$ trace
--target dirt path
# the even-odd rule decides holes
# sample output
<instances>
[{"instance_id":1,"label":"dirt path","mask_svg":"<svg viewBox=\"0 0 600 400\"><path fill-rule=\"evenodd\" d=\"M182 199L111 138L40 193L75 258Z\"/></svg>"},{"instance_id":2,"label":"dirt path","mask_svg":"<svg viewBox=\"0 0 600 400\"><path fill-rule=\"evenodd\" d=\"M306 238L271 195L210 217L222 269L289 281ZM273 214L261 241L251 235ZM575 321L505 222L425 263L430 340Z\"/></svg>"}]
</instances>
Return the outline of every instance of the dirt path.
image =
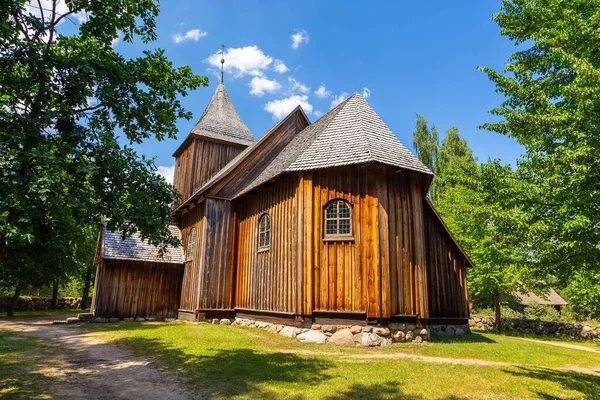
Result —
<instances>
[{"instance_id":1,"label":"dirt path","mask_svg":"<svg viewBox=\"0 0 600 400\"><path fill-rule=\"evenodd\" d=\"M74 327L65 325L51 325L52 321L61 317L48 317L20 319L8 321L0 321L0 329L8 329L23 335L37 337L49 346L60 347L59 356L61 362L57 365L48 365L46 371L58 378L59 382L53 391L56 398L67 399L135 399L158 400L177 400L202 398L202 395L193 395L185 391L183 382L177 377L169 373L155 369L148 360L134 356L115 344L107 343L89 334L82 333Z\"/></svg>"},{"instance_id":2,"label":"dirt path","mask_svg":"<svg viewBox=\"0 0 600 400\"><path fill-rule=\"evenodd\" d=\"M600 351L589 347L578 345L553 341L546 341L526 338L514 337L516 339L537 343L560 347L563 347L578 350L591 352L596 353L600 353Z\"/></svg>"}]
</instances>

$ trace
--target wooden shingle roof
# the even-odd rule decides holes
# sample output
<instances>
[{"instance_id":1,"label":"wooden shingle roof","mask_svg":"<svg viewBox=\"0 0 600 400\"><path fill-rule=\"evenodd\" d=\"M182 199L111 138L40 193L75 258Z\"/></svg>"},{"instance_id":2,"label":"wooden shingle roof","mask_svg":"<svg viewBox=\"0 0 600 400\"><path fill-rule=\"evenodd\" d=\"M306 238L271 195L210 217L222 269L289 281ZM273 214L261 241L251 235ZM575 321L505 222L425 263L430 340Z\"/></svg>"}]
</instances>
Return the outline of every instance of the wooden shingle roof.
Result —
<instances>
[{"instance_id":1,"label":"wooden shingle roof","mask_svg":"<svg viewBox=\"0 0 600 400\"><path fill-rule=\"evenodd\" d=\"M554 306L565 306L569 303L563 299L553 288L548 288L547 292L538 294L531 292L524 293L516 292L515 295L520 299L522 303L526 303L532 301L539 304L543 305Z\"/></svg>"},{"instance_id":2,"label":"wooden shingle roof","mask_svg":"<svg viewBox=\"0 0 600 400\"><path fill-rule=\"evenodd\" d=\"M245 146L251 145L254 141L252 133L242 121L233 104L225 88L224 84L220 83L217 87L208 105L198 121L191 130L187 138L174 153L174 157L185 147L189 140L193 136L217 141L237 144Z\"/></svg>"},{"instance_id":3,"label":"wooden shingle roof","mask_svg":"<svg viewBox=\"0 0 600 400\"><path fill-rule=\"evenodd\" d=\"M113 259L165 263L173 263L180 264L184 262L182 248L167 247L161 258L158 247L151 245L147 242L143 241L138 232L124 239L121 232L108 231L105 227L102 230L100 257L103 259ZM169 228L174 237L181 238L180 230L175 225L169 225Z\"/></svg>"},{"instance_id":4,"label":"wooden shingle roof","mask_svg":"<svg viewBox=\"0 0 600 400\"><path fill-rule=\"evenodd\" d=\"M359 93L355 93L319 119L297 134L291 142L270 162L256 179L250 182L237 196L238 197L286 172L317 169L377 162L430 175L434 175L413 153L402 144Z\"/></svg>"},{"instance_id":5,"label":"wooden shingle roof","mask_svg":"<svg viewBox=\"0 0 600 400\"><path fill-rule=\"evenodd\" d=\"M344 102L342 106L327 123L323 124L308 147L287 167L285 171L297 171L376 162L432 175L431 171L409 150L401 143L359 93L355 93Z\"/></svg>"}]
</instances>

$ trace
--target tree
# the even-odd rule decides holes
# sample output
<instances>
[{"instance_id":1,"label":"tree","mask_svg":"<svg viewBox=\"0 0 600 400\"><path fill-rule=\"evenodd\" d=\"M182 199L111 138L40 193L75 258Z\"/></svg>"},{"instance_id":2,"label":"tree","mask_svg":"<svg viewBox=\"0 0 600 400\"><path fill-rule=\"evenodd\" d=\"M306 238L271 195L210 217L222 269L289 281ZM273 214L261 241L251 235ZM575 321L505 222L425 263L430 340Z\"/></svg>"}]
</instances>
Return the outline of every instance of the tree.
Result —
<instances>
[{"instance_id":1,"label":"tree","mask_svg":"<svg viewBox=\"0 0 600 400\"><path fill-rule=\"evenodd\" d=\"M428 127L426 118L416 113L416 125L413 134L413 147L418 157L421 161L426 166L435 174L437 170L439 154L439 133L436 126ZM438 193L437 190L436 182L434 181L428 194L432 200L437 198Z\"/></svg>"},{"instance_id":2,"label":"tree","mask_svg":"<svg viewBox=\"0 0 600 400\"><path fill-rule=\"evenodd\" d=\"M466 140L459 135L457 127L453 126L447 130L439 148L435 148L432 152L436 154L434 169L436 173L430 192L434 205L450 229L474 262L476 268L468 269L468 283L471 300L476 304L482 306L492 305L495 309L497 326L501 326L501 299L511 295L522 283L531 281L528 265L527 254L510 229L522 215L516 210L505 212L514 190L512 167L501 165L499 160L490 160L486 163L479 165ZM417 125L427 125L423 117ZM422 130L416 129L415 136Z\"/></svg>"},{"instance_id":3,"label":"tree","mask_svg":"<svg viewBox=\"0 0 600 400\"><path fill-rule=\"evenodd\" d=\"M155 21L160 6L153 0L70 0L65 3L58 0L42 0L28 3L24 0L5 0L0 5L0 202L0 275L3 284L14 286L16 299L24 286L47 284L68 272L67 261L76 259L77 250L83 246L86 230L98 227L105 215L107 228L121 230L126 236L138 230L144 239L161 246L179 244L164 224L170 217L169 204L176 195L174 188L155 172L153 161L137 154L130 145L152 137L159 140L176 137L177 118L192 118L183 108L178 97L187 95L187 91L207 84L207 78L194 75L188 66L174 68L161 49L146 50L137 58L126 59L110 46L121 35L126 43L137 38L146 44L156 38ZM68 35L62 24L76 24L76 32Z\"/></svg>"},{"instance_id":4,"label":"tree","mask_svg":"<svg viewBox=\"0 0 600 400\"><path fill-rule=\"evenodd\" d=\"M519 49L509 59L503 72L498 72L490 68L481 68L496 85L496 91L504 95L507 100L490 112L502 118L499 122L484 124L484 128L515 138L525 149L525 155L518 161L513 204L507 203L507 210L513 209L516 202L528 217L528 223L524 232L531 247L530 252L538 268L554 275L565 285L576 275L580 288L594 287L593 279L598 276L600 253L600 184L600 100L600 4L596 1L580 0L504 0L500 12L492 16L501 28L501 33L514 41ZM600 298L596 302L591 307L600 316ZM574 298L575 302L585 300Z\"/></svg>"}]
</instances>

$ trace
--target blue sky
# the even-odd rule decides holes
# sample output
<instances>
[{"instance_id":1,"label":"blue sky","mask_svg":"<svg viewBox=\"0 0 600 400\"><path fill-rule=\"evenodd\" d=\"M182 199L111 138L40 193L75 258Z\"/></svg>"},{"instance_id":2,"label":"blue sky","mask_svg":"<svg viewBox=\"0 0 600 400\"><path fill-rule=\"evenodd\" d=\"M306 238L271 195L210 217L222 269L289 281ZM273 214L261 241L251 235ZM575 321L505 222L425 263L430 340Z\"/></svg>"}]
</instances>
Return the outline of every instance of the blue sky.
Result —
<instances>
[{"instance_id":1,"label":"blue sky","mask_svg":"<svg viewBox=\"0 0 600 400\"><path fill-rule=\"evenodd\" d=\"M330 109L333 101L356 91L370 93L367 100L404 145L411 148L416 113L423 115L442 132L455 124L480 159L497 158L512 164L523 150L514 140L476 127L482 123L496 120L487 112L503 100L486 75L476 70L477 65L501 69L515 47L508 39L500 36L499 29L490 16L500 8L500 0L405 2L312 1L296 2L272 1L224 1L170 0L162 2L157 26L158 40L149 46L163 48L175 65L190 65L195 73L210 76L210 87L196 90L183 100L184 107L194 113L193 121L178 121L179 138L160 143L150 140L136 147L140 153L157 157L156 164L163 171L175 163L171 155L202 113L219 81L211 60L215 61L221 44L226 46L226 87L242 119L258 139L284 113L300 102L312 121ZM146 45L119 42L114 48L128 58L136 56Z\"/></svg>"}]
</instances>

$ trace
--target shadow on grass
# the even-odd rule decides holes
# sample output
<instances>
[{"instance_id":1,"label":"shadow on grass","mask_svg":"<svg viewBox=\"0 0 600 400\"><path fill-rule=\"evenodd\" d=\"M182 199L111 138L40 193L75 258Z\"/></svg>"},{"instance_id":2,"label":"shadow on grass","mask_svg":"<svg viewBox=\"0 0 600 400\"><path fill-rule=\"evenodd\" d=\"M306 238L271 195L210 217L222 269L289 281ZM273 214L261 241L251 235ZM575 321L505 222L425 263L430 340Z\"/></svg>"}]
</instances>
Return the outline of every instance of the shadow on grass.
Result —
<instances>
[{"instance_id":1,"label":"shadow on grass","mask_svg":"<svg viewBox=\"0 0 600 400\"><path fill-rule=\"evenodd\" d=\"M563 389L575 391L581 393L587 399L600 399L600 376L596 376L587 374L565 371L559 371L551 369L534 367L519 367L515 370L503 370L507 373L519 377L526 377L560 384ZM553 399L557 398L555 394L545 393L537 393L541 398Z\"/></svg>"},{"instance_id":2,"label":"shadow on grass","mask_svg":"<svg viewBox=\"0 0 600 400\"><path fill-rule=\"evenodd\" d=\"M263 351L241 346L233 349L221 349L218 342L212 348L208 346L191 354L171 343L153 338L130 337L117 340L126 347L139 354L155 357L170 370L183 373L183 377L210 398L218 398L238 396L251 398L300 400L313 398L314 394L303 393L304 389L308 389L322 384L327 389L328 381L332 381L330 388L332 392L323 398L330 400L355 399L399 399L420 400L426 398L420 395L406 394L400 383L392 381L370 384L350 383L340 391L338 384L332 383L337 377L330 372L335 366L335 360L315 356L273 351ZM130 330L136 331L159 328L161 325L131 324L117 324L94 328L101 331ZM451 400L463 400L457 396L450 396L442 399Z\"/></svg>"},{"instance_id":3,"label":"shadow on grass","mask_svg":"<svg viewBox=\"0 0 600 400\"><path fill-rule=\"evenodd\" d=\"M283 391L288 390L296 391L298 386L319 384L331 377L324 371L333 366L332 361L289 353L265 352L243 347L235 349L220 349L217 342L212 349L210 346L200 349L199 354L192 354L158 339L135 337L117 340L136 353L157 358L169 369L182 372L185 379L199 388L208 395L217 397L244 396L267 398L279 398L281 394L277 395L270 390L269 386L283 386ZM115 326L108 326L93 330L109 331L118 330L144 330L157 328L161 325L140 325L119 324ZM288 387L288 384L297 387ZM293 398L301 399L302 396Z\"/></svg>"},{"instance_id":4,"label":"shadow on grass","mask_svg":"<svg viewBox=\"0 0 600 400\"><path fill-rule=\"evenodd\" d=\"M43 368L44 358L30 354L33 351L40 351L38 341L32 338L26 338L14 335L8 332L4 332L0 330L0 398L12 399L41 398L50 398L49 387L53 380L45 376L38 371Z\"/></svg>"},{"instance_id":5,"label":"shadow on grass","mask_svg":"<svg viewBox=\"0 0 600 400\"><path fill-rule=\"evenodd\" d=\"M480 333L474 332L468 335L447 337L441 336L432 336L430 341L436 343L497 343L496 341L489 337L483 335Z\"/></svg>"},{"instance_id":6,"label":"shadow on grass","mask_svg":"<svg viewBox=\"0 0 600 400\"><path fill-rule=\"evenodd\" d=\"M388 381L383 383L370 385L357 384L353 384L347 389L339 393L327 396L325 399L330 400L357 399L381 400L388 399L421 400L425 398L424 396L418 395L405 394L397 382ZM439 398L439 400L464 400L467 398L452 395L447 397Z\"/></svg>"}]
</instances>

